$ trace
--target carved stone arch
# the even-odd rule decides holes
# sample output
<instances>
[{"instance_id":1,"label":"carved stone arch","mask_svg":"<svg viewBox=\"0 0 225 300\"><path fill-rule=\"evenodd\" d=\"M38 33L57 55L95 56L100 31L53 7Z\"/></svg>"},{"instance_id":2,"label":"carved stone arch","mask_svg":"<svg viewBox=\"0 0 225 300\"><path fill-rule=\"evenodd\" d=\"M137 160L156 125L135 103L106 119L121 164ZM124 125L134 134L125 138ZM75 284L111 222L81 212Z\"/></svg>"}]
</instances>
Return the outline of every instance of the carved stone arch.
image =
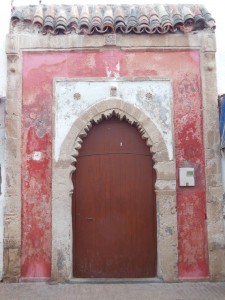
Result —
<instances>
[{"instance_id":1,"label":"carved stone arch","mask_svg":"<svg viewBox=\"0 0 225 300\"><path fill-rule=\"evenodd\" d=\"M69 132L65 138L60 150L59 161L64 161L70 158L71 164L73 161L73 157L76 157L78 155L78 151L81 147L83 137L85 137L92 126L93 123L99 123L104 117L108 118L114 114L120 119L125 118L128 123L136 125L142 136L146 141L147 145L150 146L152 153L156 153L153 155L153 159L156 163L165 160L169 160L169 156L167 148L164 140L159 130L152 120L141 110L132 104L121 99L116 98L114 99L110 98L110 100L104 100L94 105L89 108L75 120Z\"/></svg>"},{"instance_id":2,"label":"carved stone arch","mask_svg":"<svg viewBox=\"0 0 225 300\"><path fill-rule=\"evenodd\" d=\"M173 278L177 278L177 271L175 265L177 266L177 241L176 198L175 193L176 181L175 162L170 160L166 144L159 130L152 120L141 110L130 103L118 98L111 98L99 102L89 108L77 117L70 129L62 144L58 160L53 162L53 182L52 191L53 195L52 212L52 230L53 240L52 261L52 277L58 280L72 277L72 236L71 195L73 191L72 174L75 169L75 164L76 158L82 145L82 140L87 134L94 123L98 123L104 118L110 118L113 114L121 119L125 119L131 124L135 124L149 147L153 154L154 166L156 170L156 182L157 222L158 265L157 276L167 280ZM173 227L173 233L171 234L173 241L173 255L170 259L169 266L172 262L174 265L168 268L168 260L162 256L162 250L166 245L162 235L162 226L166 226L167 214L170 218L169 224ZM161 207L161 202L165 201L165 197L170 210L166 212ZM63 220L59 225L58 219ZM171 213L173 216L171 221Z\"/></svg>"}]
</instances>

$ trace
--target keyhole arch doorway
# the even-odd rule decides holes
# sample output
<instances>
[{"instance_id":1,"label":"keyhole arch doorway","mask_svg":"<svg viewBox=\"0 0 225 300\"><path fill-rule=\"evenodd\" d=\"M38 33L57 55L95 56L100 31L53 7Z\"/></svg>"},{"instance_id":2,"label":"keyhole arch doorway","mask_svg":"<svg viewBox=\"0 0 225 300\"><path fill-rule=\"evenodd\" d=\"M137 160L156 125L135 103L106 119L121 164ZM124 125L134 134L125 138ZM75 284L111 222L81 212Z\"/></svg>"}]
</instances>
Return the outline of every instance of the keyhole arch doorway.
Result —
<instances>
[{"instance_id":1,"label":"keyhole arch doorway","mask_svg":"<svg viewBox=\"0 0 225 300\"><path fill-rule=\"evenodd\" d=\"M63 280L73 278L73 243L72 220L71 210L73 189L72 175L77 167L73 164L76 160L84 138L92 127L94 123L98 123L104 118L108 118L114 114L118 116L120 119L125 118L129 124L135 123L142 137L150 148L153 155L154 167L156 171L156 182L155 187L156 191L157 229L157 277L167 281L173 280L178 277L178 270L177 266L178 258L177 246L178 242L177 235L176 192L176 171L174 158L169 158L169 154L164 140L159 130L152 120L147 116L145 112L135 106L131 103L122 99L110 98L98 102L81 113L73 123L62 144L59 155L53 163L52 198L52 278L55 280ZM168 236L168 225L171 229ZM64 222L59 222L59 218Z\"/></svg>"}]
</instances>

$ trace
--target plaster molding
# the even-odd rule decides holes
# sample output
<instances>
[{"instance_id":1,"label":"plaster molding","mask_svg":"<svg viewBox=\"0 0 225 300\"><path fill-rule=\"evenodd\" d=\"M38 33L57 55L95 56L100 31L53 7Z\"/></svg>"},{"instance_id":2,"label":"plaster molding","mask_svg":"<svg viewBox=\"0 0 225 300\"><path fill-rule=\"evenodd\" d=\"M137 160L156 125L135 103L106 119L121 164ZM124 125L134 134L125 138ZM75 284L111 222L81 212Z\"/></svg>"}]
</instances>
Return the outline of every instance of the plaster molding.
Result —
<instances>
[{"instance_id":1,"label":"plaster molding","mask_svg":"<svg viewBox=\"0 0 225 300\"><path fill-rule=\"evenodd\" d=\"M176 50L189 49L205 49L205 51L215 51L215 47L213 44L215 41L215 34L213 33L207 32L207 38L205 38L206 32L199 31L184 34L180 33L173 35L153 35L149 36L141 35L132 35L115 34L115 37L109 39L102 35L96 35L93 44L93 36L84 35L48 35L44 36L33 33L32 35L26 33L20 34L8 34L6 41L6 53L18 53L18 51L23 49L25 50L32 49L33 51L48 50L50 49L55 50L77 50L102 49L106 47L109 49L111 45L115 50L115 46L121 49L144 49L148 51L153 51L159 49L172 49ZM116 37L116 45L115 43L115 39Z\"/></svg>"}]
</instances>

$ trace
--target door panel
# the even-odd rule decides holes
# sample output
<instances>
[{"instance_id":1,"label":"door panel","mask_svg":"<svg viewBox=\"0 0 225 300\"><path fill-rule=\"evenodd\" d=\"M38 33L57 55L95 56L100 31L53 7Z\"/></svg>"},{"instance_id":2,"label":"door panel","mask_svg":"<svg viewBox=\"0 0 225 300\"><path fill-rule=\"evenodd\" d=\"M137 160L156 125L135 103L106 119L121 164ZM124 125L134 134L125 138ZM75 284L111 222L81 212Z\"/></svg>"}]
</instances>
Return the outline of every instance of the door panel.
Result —
<instances>
[{"instance_id":1,"label":"door panel","mask_svg":"<svg viewBox=\"0 0 225 300\"><path fill-rule=\"evenodd\" d=\"M77 160L76 171L73 176L74 187L73 202L73 237L74 277L91 277L102 278L112 277L117 278L128 277L154 277L156 273L156 236L154 178L152 159L149 149L141 138L137 128L115 118L104 121L92 128L84 142Z\"/></svg>"}]
</instances>

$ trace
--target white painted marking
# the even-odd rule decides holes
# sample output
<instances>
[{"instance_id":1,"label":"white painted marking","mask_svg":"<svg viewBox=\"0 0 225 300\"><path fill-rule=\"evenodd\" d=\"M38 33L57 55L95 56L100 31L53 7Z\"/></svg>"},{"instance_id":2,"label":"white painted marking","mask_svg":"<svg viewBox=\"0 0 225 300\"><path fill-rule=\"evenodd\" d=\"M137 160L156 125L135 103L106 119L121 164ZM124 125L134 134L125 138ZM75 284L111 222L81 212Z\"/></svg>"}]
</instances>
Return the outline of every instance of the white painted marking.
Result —
<instances>
[{"instance_id":1,"label":"white painted marking","mask_svg":"<svg viewBox=\"0 0 225 300\"><path fill-rule=\"evenodd\" d=\"M106 66L106 71L107 77L111 77L111 75L112 71L107 67Z\"/></svg>"},{"instance_id":2,"label":"white painted marking","mask_svg":"<svg viewBox=\"0 0 225 300\"><path fill-rule=\"evenodd\" d=\"M120 63L119 60L116 66L117 71L120 72Z\"/></svg>"},{"instance_id":3,"label":"white painted marking","mask_svg":"<svg viewBox=\"0 0 225 300\"><path fill-rule=\"evenodd\" d=\"M34 151L32 154L32 159L36 161L40 161L42 157L42 153L38 151Z\"/></svg>"}]
</instances>

